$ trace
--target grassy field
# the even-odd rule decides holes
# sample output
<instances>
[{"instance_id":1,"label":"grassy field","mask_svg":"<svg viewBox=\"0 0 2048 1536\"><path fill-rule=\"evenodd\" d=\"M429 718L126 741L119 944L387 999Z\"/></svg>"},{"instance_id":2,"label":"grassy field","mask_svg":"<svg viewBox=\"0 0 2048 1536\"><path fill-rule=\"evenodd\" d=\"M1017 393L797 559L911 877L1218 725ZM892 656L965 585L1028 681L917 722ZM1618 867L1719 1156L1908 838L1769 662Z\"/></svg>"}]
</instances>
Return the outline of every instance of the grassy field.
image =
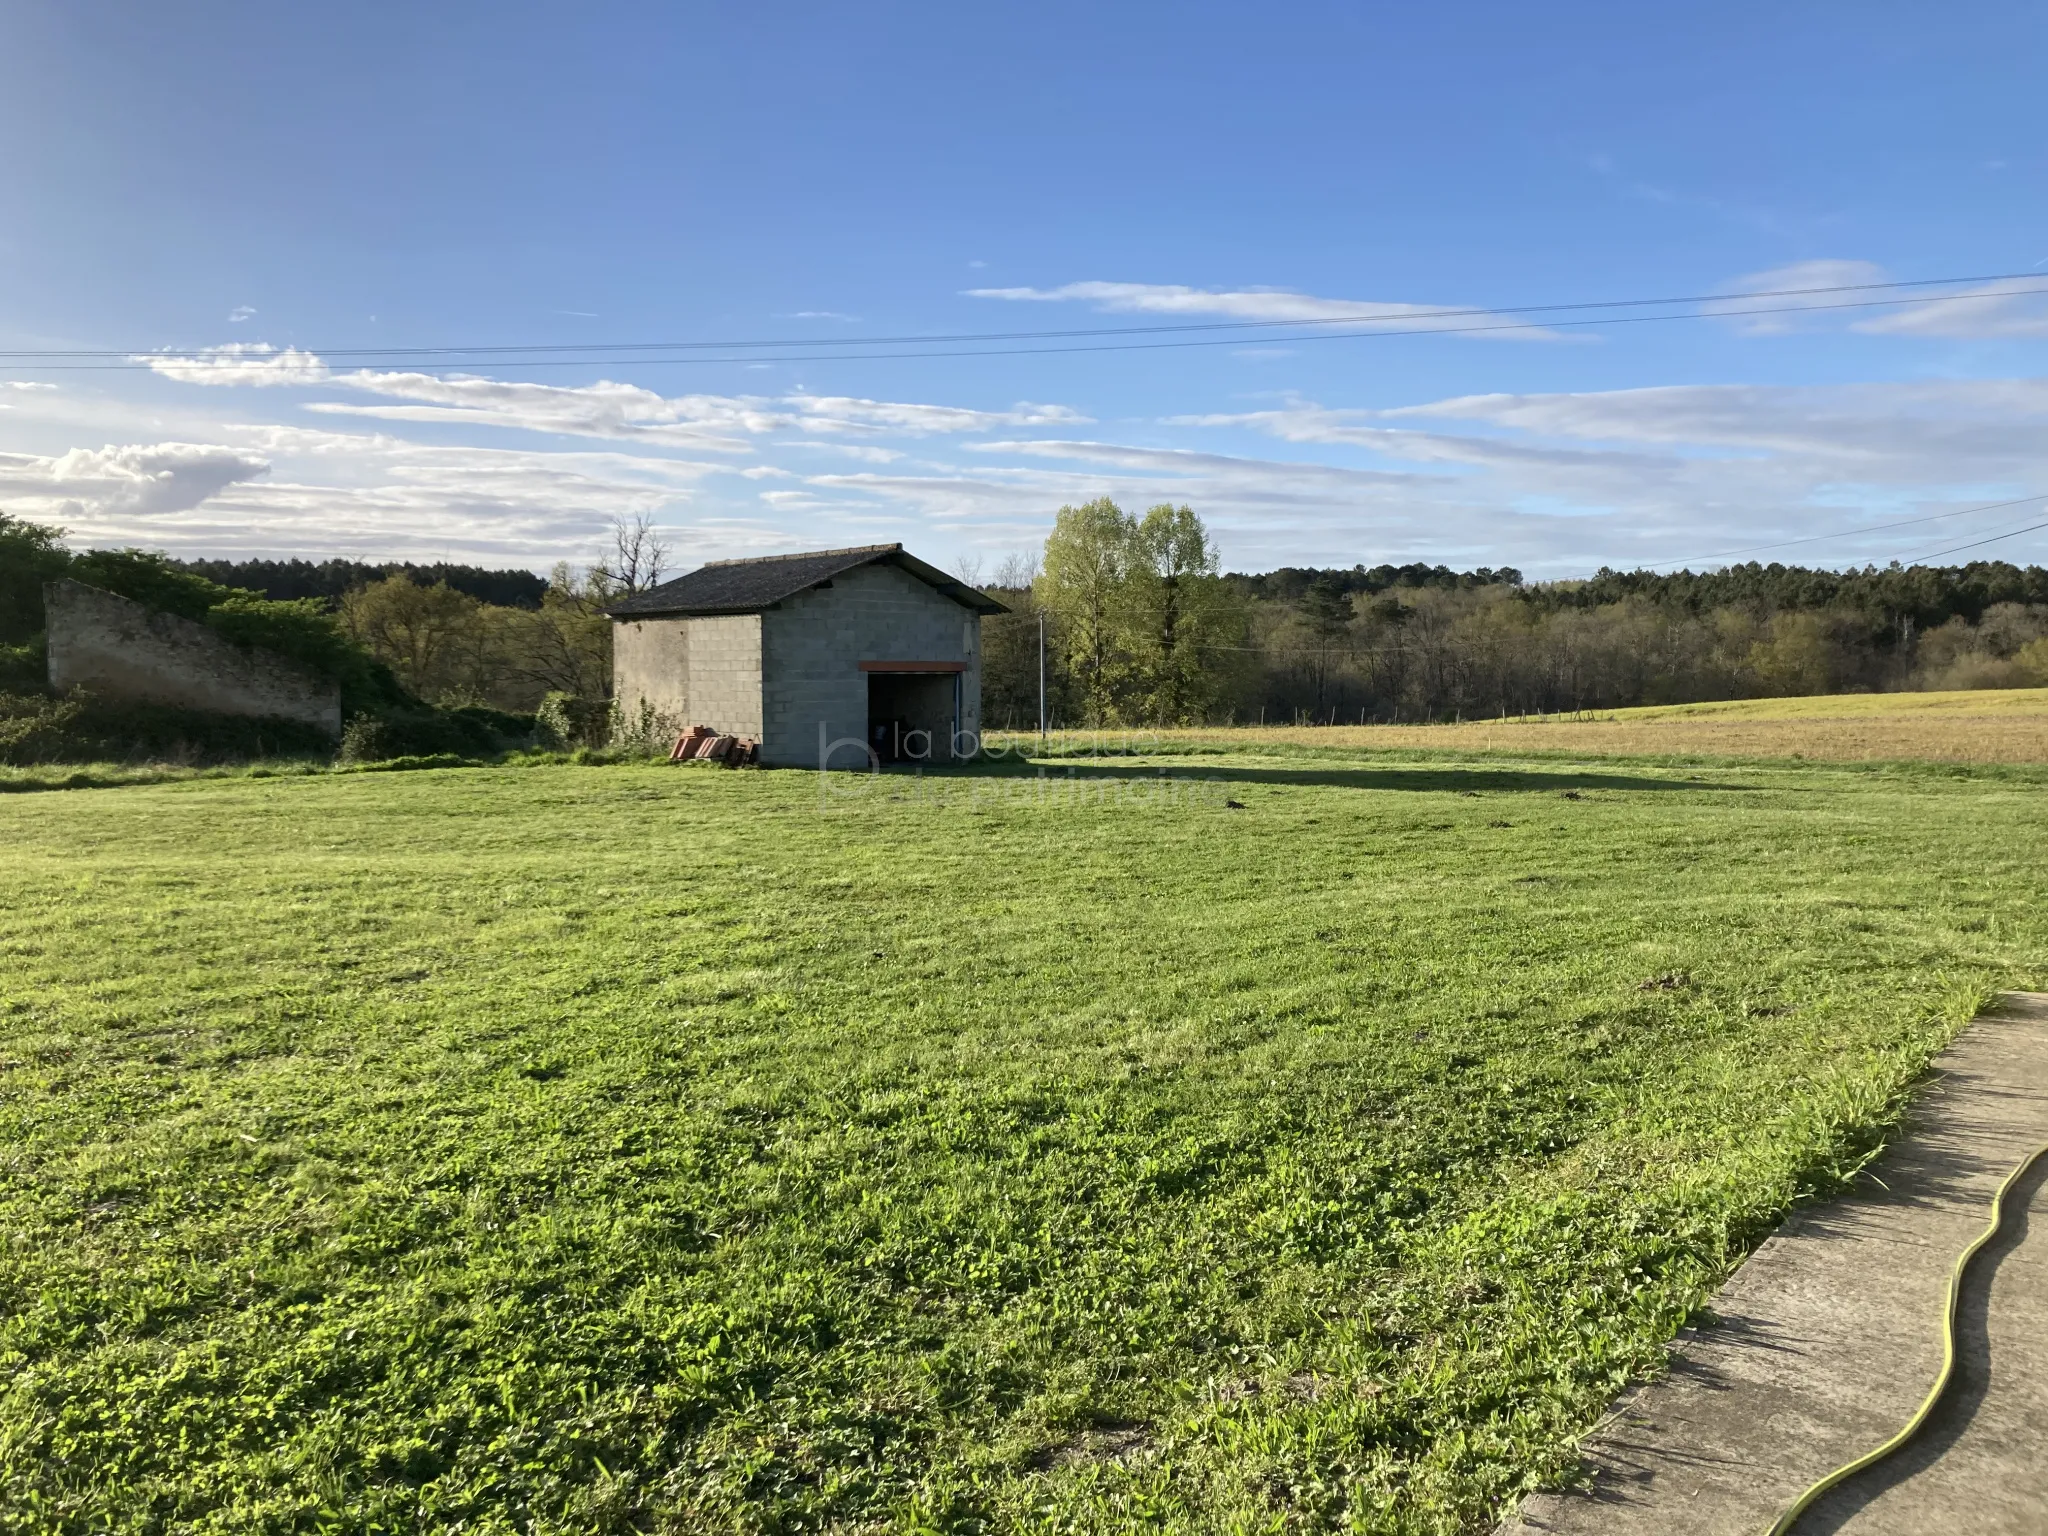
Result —
<instances>
[{"instance_id":1,"label":"grassy field","mask_svg":"<svg viewBox=\"0 0 2048 1536\"><path fill-rule=\"evenodd\" d=\"M1144 733L1136 738L1155 746L1225 745L1234 750L1317 746L1355 751L1417 750L1582 756L1763 759L1778 758L1857 762L1913 761L2048 764L2048 688L1776 698L1622 709L1585 715L1514 718L1434 725L1203 728ZM1094 733L1074 732L1063 737L1068 750L1088 752Z\"/></svg>"},{"instance_id":2,"label":"grassy field","mask_svg":"<svg viewBox=\"0 0 2048 1536\"><path fill-rule=\"evenodd\" d=\"M0 798L0 1531L1320 1531L1480 1532L1522 1488L1569 1472L1573 1440L1795 1198L1832 1187L1873 1145L1919 1067L1991 988L2044 985L2044 770L1617 765L1265 751L922 780L577 766L186 781Z\"/></svg>"}]
</instances>

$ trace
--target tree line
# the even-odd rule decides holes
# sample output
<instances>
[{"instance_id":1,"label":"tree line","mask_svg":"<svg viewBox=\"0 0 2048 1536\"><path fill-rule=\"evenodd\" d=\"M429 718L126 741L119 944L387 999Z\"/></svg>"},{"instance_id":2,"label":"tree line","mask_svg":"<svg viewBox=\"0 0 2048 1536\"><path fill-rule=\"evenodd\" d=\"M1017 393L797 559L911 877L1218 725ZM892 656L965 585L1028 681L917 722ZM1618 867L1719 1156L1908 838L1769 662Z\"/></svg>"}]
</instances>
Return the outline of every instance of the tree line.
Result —
<instances>
[{"instance_id":1,"label":"tree line","mask_svg":"<svg viewBox=\"0 0 2048 1536\"><path fill-rule=\"evenodd\" d=\"M1226 573L1208 528L1189 506L1158 505L1138 515L1105 498L1060 509L1041 552L1007 560L986 587L1013 611L984 621L984 721L993 728L1032 728L1039 718L1042 636L1045 703L1051 725L1425 721L1789 694L2048 685L2048 569L2004 563L1829 570L1753 563L1703 573L1600 570L1588 579L1533 583L1511 568L1460 570L1422 563ZM661 581L670 555L647 518L615 523L609 551L587 570L558 564L548 577L468 566L291 561L182 562L137 551L67 551L55 530L0 516L0 690L41 687L41 582L64 572L207 623L246 643L269 645L342 679L348 709L378 713L420 705L532 715L546 704L595 741L610 695L610 602Z\"/></svg>"},{"instance_id":2,"label":"tree line","mask_svg":"<svg viewBox=\"0 0 2048 1536\"><path fill-rule=\"evenodd\" d=\"M1223 573L1209 532L1189 507L1158 506L1138 517L1105 500L1061 509L1041 555L1008 560L989 587L1013 612L984 622L984 720L993 728L1030 728L1039 720L1042 631L1046 706L1053 725L1430 721L1779 695L2048 685L2048 569L1988 560L1955 567L1870 567L1840 571L1751 563L1703 573L1602 570L1582 580L1529 583L1513 568L1460 571L1422 564Z\"/></svg>"}]
</instances>

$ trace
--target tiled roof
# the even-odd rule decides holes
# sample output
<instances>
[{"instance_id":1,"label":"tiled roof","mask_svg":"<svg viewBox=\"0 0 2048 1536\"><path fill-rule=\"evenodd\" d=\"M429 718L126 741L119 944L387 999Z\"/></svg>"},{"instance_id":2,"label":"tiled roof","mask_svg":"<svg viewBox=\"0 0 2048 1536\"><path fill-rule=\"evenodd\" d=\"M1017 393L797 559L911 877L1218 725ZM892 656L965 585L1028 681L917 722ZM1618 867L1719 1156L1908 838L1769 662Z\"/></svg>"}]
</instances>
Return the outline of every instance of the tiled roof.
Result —
<instances>
[{"instance_id":1,"label":"tiled roof","mask_svg":"<svg viewBox=\"0 0 2048 1536\"><path fill-rule=\"evenodd\" d=\"M951 576L907 554L900 544L891 544L708 563L693 572L610 605L607 611L616 618L754 613L847 571L870 564L887 563L899 567L970 610L984 615L1008 612L1004 605Z\"/></svg>"}]
</instances>

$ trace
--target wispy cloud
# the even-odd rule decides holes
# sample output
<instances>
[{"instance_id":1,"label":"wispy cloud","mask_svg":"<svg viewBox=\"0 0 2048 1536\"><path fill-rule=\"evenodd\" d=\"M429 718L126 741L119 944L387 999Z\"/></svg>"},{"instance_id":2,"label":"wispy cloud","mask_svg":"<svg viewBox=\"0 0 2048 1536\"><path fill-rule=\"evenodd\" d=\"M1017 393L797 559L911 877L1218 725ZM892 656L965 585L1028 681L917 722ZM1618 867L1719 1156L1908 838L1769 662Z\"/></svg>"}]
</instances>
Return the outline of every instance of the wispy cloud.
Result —
<instances>
[{"instance_id":1,"label":"wispy cloud","mask_svg":"<svg viewBox=\"0 0 2048 1536\"><path fill-rule=\"evenodd\" d=\"M145 363L158 374L187 384L253 387L302 386L324 382L330 375L326 366L316 355L290 347L281 349L267 343L234 343L176 355L142 354L132 360Z\"/></svg>"},{"instance_id":2,"label":"wispy cloud","mask_svg":"<svg viewBox=\"0 0 2048 1536\"><path fill-rule=\"evenodd\" d=\"M234 324L244 323L255 316L257 311L254 307L244 305L238 306L230 312L227 318L229 323Z\"/></svg>"},{"instance_id":3,"label":"wispy cloud","mask_svg":"<svg viewBox=\"0 0 2048 1536\"><path fill-rule=\"evenodd\" d=\"M197 385L313 386L380 397L380 404L361 404L329 399L307 403L310 412L422 424L494 427L554 434L598 437L727 452L750 452L750 439L784 430L846 436L975 433L1007 427L1082 423L1087 419L1064 405L1023 402L1002 410L805 394L779 396L663 395L641 386L606 380L584 385L556 385L471 375L365 370L335 373L314 354L257 343L228 345L176 356L148 355L141 359L162 376Z\"/></svg>"},{"instance_id":4,"label":"wispy cloud","mask_svg":"<svg viewBox=\"0 0 2048 1536\"><path fill-rule=\"evenodd\" d=\"M1818 258L1740 276L1723 285L1731 297L1707 302L1701 307L1707 315L1722 316L1741 334L1757 336L1780 335L1848 324L1841 306L1845 301L1885 297L1876 293L1843 292L1758 298L1743 295L1806 289L1835 289L1885 283L1887 275L1883 268L1868 261ZM1766 314L1742 314L1742 310L1765 307L1777 312Z\"/></svg>"},{"instance_id":5,"label":"wispy cloud","mask_svg":"<svg viewBox=\"0 0 2048 1536\"><path fill-rule=\"evenodd\" d=\"M1854 291L1860 286L1885 284L1890 276L1878 263L1847 259L1816 259L1748 274L1726 285L1731 296L1702 306L1706 314L1725 316L1743 335L1772 336L1835 329L1865 334L1954 339L2038 338L2048 335L2048 282L1997 282L1961 288L1928 290L1923 298L1904 291ZM1741 295L1812 288L1852 290L1746 299ZM1788 312L1749 315L1739 313L1755 306ZM1881 308L1848 308L1868 300L1889 301Z\"/></svg>"},{"instance_id":6,"label":"wispy cloud","mask_svg":"<svg viewBox=\"0 0 2048 1536\"><path fill-rule=\"evenodd\" d=\"M0 507L64 524L81 543L138 543L179 552L429 555L443 551L541 565L594 548L609 517L643 512L659 517L680 548L694 551L732 548L730 538L704 536L692 509L698 486L716 465L626 453L525 451L414 443L388 436L254 424L234 430L235 446L170 443L80 451L50 459L0 455ZM773 542L774 530L757 530L752 542Z\"/></svg>"},{"instance_id":7,"label":"wispy cloud","mask_svg":"<svg viewBox=\"0 0 2048 1536\"><path fill-rule=\"evenodd\" d=\"M1354 323L1368 327L1398 327L1425 324L1454 331L1512 322L1510 317L1467 306L1325 298L1283 289L1262 287L1233 290L1204 289L1180 285L1085 281L1048 289L1025 287L967 289L967 296L1025 302L1086 302L1105 312L1143 313L1187 317L1217 317L1250 322L1301 323L1307 322ZM1537 327L1489 334L1519 340L1554 337L1555 333Z\"/></svg>"},{"instance_id":8,"label":"wispy cloud","mask_svg":"<svg viewBox=\"0 0 2048 1536\"><path fill-rule=\"evenodd\" d=\"M1991 284L1965 289L1942 301L1903 307L1856 322L1854 329L1867 333L1966 339L2032 338L2048 336L2048 282L2025 285Z\"/></svg>"},{"instance_id":9,"label":"wispy cloud","mask_svg":"<svg viewBox=\"0 0 2048 1536\"><path fill-rule=\"evenodd\" d=\"M1427 558L1566 575L1609 564L1664 560L2048 490L2048 378L1825 386L1689 385L1593 392L1467 394L1372 409L1300 398L1260 399L1258 407L1099 428L1070 406L1021 403L1005 409L802 393L671 396L624 382L568 385L380 371L331 372L308 354L249 347L171 363L202 384L303 382L321 426L226 422L195 405L140 444L0 460L0 506L78 528L82 538L203 552L404 554L437 550L540 564L587 550L606 516L643 510L658 517L690 559L902 536L930 549L1013 548L1041 538L1057 506L1107 494L1138 508L1164 500L1198 507L1236 567ZM96 444L119 442L112 419L78 414L72 394L21 396L9 430ZM1880 559L1921 547L1876 539L1813 548L1810 559ZM194 389L186 401L274 404L278 395ZM495 448L464 442L485 429L532 433ZM1828 286L1803 275L1758 274L1747 282ZM2014 558L2040 558L2039 541L2010 548ZM398 435L429 426L435 442Z\"/></svg>"}]
</instances>

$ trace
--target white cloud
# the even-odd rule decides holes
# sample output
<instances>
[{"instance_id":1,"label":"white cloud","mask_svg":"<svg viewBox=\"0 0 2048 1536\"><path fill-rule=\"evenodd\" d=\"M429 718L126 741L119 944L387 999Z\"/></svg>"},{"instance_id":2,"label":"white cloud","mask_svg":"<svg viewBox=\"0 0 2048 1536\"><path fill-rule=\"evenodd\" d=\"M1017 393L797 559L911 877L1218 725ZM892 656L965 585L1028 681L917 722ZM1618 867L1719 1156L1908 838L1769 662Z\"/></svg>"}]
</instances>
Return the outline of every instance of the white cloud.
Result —
<instances>
[{"instance_id":1,"label":"white cloud","mask_svg":"<svg viewBox=\"0 0 2048 1536\"><path fill-rule=\"evenodd\" d=\"M1859 332L1964 339L2027 338L2048 337L2048 279L2027 284L2001 283L1962 289L1942 299L1900 307L1859 321L1852 327Z\"/></svg>"},{"instance_id":2,"label":"white cloud","mask_svg":"<svg viewBox=\"0 0 2048 1536\"><path fill-rule=\"evenodd\" d=\"M269 473L270 463L249 453L219 445L167 442L148 445L107 446L99 449L73 449L59 455L0 454L0 507L19 517L66 520L147 517L192 509L238 482L252 481Z\"/></svg>"},{"instance_id":3,"label":"white cloud","mask_svg":"<svg viewBox=\"0 0 2048 1536\"><path fill-rule=\"evenodd\" d=\"M1824 259L1800 262L1746 275L1726 285L1730 296L1703 304L1703 313L1726 317L1743 335L1780 335L1840 328L1860 333L1965 339L2048 337L2048 277L2038 281L2005 281L1960 288L1935 288L1920 296L1901 289L1883 290L1889 274L1877 264L1862 260ZM1772 309L1779 313L1744 315L1745 309ZM1837 290L1798 294L1800 289Z\"/></svg>"},{"instance_id":4,"label":"white cloud","mask_svg":"<svg viewBox=\"0 0 2048 1536\"><path fill-rule=\"evenodd\" d=\"M1135 312L1189 317L1214 316L1239 321L1285 323L1360 323L1375 328L1423 327L1453 331L1517 323L1512 317L1472 307L1324 298L1276 288L1216 290L1177 285L1085 281L1048 289L1014 287L967 290L968 296L1030 302L1084 301L1106 312ZM1503 339L1553 338L1557 333L1535 326L1508 331L1489 332Z\"/></svg>"},{"instance_id":5,"label":"white cloud","mask_svg":"<svg viewBox=\"0 0 2048 1536\"><path fill-rule=\"evenodd\" d=\"M254 317L257 312L254 308L246 305L237 307L228 314L228 322L237 324L245 322Z\"/></svg>"},{"instance_id":6,"label":"white cloud","mask_svg":"<svg viewBox=\"0 0 2048 1536\"><path fill-rule=\"evenodd\" d=\"M192 404L150 426L143 446L58 452L67 442L114 443L138 419L95 392L15 396L8 447L39 449L0 460L0 503L72 526L89 542L135 542L187 552L454 556L542 565L593 550L607 517L645 512L658 518L687 559L903 538L940 560L961 547L1015 548L1037 541L1060 505L1110 494L1129 507L1188 502L1210 520L1233 566L1423 559L1567 575L1605 563L1659 561L1988 502L2048 486L2048 378L1832 386L1686 385L1590 393L1470 394L1375 410L1295 399L1110 431L1066 406L1022 402L1005 409L803 393L671 396L620 381L564 385L393 371L323 372L310 356L248 347L188 360L204 383L232 383L250 366L272 379L312 376L319 427L225 421ZM1882 559L1924 547L1897 536L1793 550L1790 559ZM534 438L506 448L469 444L480 428L567 435L583 444ZM447 436L429 444L396 435L425 424ZM225 397L216 388L185 395L211 409ZM350 432L362 416L399 424ZM2039 559L2023 541L2002 552Z\"/></svg>"},{"instance_id":7,"label":"white cloud","mask_svg":"<svg viewBox=\"0 0 2048 1536\"><path fill-rule=\"evenodd\" d=\"M1363 450L1380 463L1423 467L1401 494L1420 505L1444 508L1445 522L1425 537L1455 542L1476 519L1493 527L1492 559L1562 573L1596 564L1695 558L1725 549L1992 502L2048 486L2048 378L1827 386L1680 386L1583 394L1471 395L1384 411L1332 409L1304 401L1265 411L1184 419L1184 425L1249 428L1289 443ZM1883 559L1917 549L1925 528L1793 549L1783 558L1828 561ZM2039 558L2022 542L2005 552L2013 558ZM1430 555L1411 541L1403 555Z\"/></svg>"},{"instance_id":8,"label":"white cloud","mask_svg":"<svg viewBox=\"0 0 2048 1536\"><path fill-rule=\"evenodd\" d=\"M205 385L318 385L403 403L358 404L334 400L311 401L305 409L324 414L447 426L477 426L616 439L725 452L750 452L749 439L784 430L851 435L923 435L981 432L1003 427L1075 424L1088 419L1064 406L1026 402L1001 410L803 394L780 396L663 395L641 386L605 380L583 385L557 385L457 374L362 370L335 374L313 354L259 344L230 344L179 355L140 358L162 376Z\"/></svg>"},{"instance_id":9,"label":"white cloud","mask_svg":"<svg viewBox=\"0 0 2048 1536\"><path fill-rule=\"evenodd\" d=\"M315 355L291 347L279 349L267 343L237 343L201 349L197 352L171 355L145 354L132 360L146 363L154 372L177 381L205 385L269 387L298 386L321 383L330 376L325 364Z\"/></svg>"},{"instance_id":10,"label":"white cloud","mask_svg":"<svg viewBox=\"0 0 2048 1536\"><path fill-rule=\"evenodd\" d=\"M362 372L337 376L331 381L340 387L419 403L403 406L315 402L306 408L317 412L413 422L495 426L562 434L619 438L730 451L749 451L746 439L788 429L823 433L920 435L986 431L1005 426L1069 423L1086 419L1062 406L1022 403L1004 412L848 397L691 395L668 398L639 386L603 381L591 385L559 386L474 377Z\"/></svg>"},{"instance_id":11,"label":"white cloud","mask_svg":"<svg viewBox=\"0 0 2048 1536\"><path fill-rule=\"evenodd\" d=\"M864 462L884 464L898 461L906 456L901 452L868 444L855 444L837 441L822 441L798 439L786 439L779 445L788 448L800 447L830 452Z\"/></svg>"},{"instance_id":12,"label":"white cloud","mask_svg":"<svg viewBox=\"0 0 2048 1536\"><path fill-rule=\"evenodd\" d=\"M1797 293L1807 289L1858 289L1884 283L1888 277L1883 268L1869 261L1817 258L1741 276L1723 285L1731 297L1706 302L1701 308L1705 314L1727 317L1738 333L1755 336L1780 335L1844 323L1841 305L1886 296L1880 293L1862 291ZM1777 312L1766 314L1742 314L1747 309L1769 309ZM1748 297L1763 294L1781 295L1770 297Z\"/></svg>"},{"instance_id":13,"label":"white cloud","mask_svg":"<svg viewBox=\"0 0 2048 1536\"><path fill-rule=\"evenodd\" d=\"M819 397L806 395L787 397L780 403L796 412L799 425L810 431L888 433L915 435L980 432L1003 426L1030 426L1084 423L1088 418L1063 406L1020 402L1007 411L986 411L955 407L878 401L855 397Z\"/></svg>"},{"instance_id":14,"label":"white cloud","mask_svg":"<svg viewBox=\"0 0 2048 1536\"><path fill-rule=\"evenodd\" d=\"M330 401L312 402L306 409L320 413L429 424L497 427L557 434L622 439L727 452L749 452L745 438L787 423L761 403L715 396L666 397L639 386L609 381L577 386L562 386L461 375L442 376L418 373L357 371L332 378L335 387L410 403L361 405Z\"/></svg>"},{"instance_id":15,"label":"white cloud","mask_svg":"<svg viewBox=\"0 0 2048 1536\"><path fill-rule=\"evenodd\" d=\"M56 392L58 385L42 382L18 381L7 381L0 387L19 392Z\"/></svg>"}]
</instances>

